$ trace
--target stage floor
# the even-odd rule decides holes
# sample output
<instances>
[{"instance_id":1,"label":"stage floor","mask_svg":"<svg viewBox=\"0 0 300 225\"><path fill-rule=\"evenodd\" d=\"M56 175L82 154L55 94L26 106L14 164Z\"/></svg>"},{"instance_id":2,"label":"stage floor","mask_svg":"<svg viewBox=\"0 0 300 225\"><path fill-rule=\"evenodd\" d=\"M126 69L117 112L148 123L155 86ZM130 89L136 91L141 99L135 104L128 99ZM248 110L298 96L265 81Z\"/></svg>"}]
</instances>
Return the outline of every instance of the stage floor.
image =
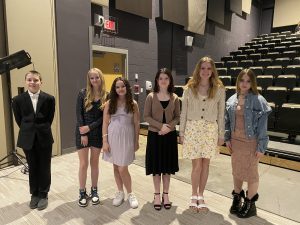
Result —
<instances>
[{"instance_id":1,"label":"stage floor","mask_svg":"<svg viewBox=\"0 0 300 225\"><path fill-rule=\"evenodd\" d=\"M112 165L100 160L100 173L98 186L101 197L101 204L96 206L90 205L86 208L81 208L77 205L78 195L78 157L76 152L52 158L52 183L48 208L43 211L29 209L28 176L20 172L21 167L12 167L0 170L0 224L47 224L51 225L68 224L149 224L211 224L215 225L240 224L280 224L284 225L293 224L299 224L300 219L299 212L300 208L298 202L300 201L298 193L300 180L299 173L294 171L264 165L260 165L261 186L260 191L261 198L258 202L258 217L247 219L240 219L228 213L232 200L228 197L232 189L229 157L223 155L212 161L210 175L205 195L206 201L210 209L210 213L193 213L188 210L188 206L191 190L191 186L189 182L190 162L180 159L180 172L171 181L170 196L173 206L171 210L154 211L152 204L153 194L152 176L145 176L145 171L142 166L146 136L141 136L141 148L137 153L137 160L130 167L133 183L133 189L136 194L140 204L138 209L131 209L127 201L118 208L111 205L113 195L116 189L113 176ZM265 209L264 204L273 205L275 210ZM90 188L90 179L86 188Z\"/></svg>"}]
</instances>

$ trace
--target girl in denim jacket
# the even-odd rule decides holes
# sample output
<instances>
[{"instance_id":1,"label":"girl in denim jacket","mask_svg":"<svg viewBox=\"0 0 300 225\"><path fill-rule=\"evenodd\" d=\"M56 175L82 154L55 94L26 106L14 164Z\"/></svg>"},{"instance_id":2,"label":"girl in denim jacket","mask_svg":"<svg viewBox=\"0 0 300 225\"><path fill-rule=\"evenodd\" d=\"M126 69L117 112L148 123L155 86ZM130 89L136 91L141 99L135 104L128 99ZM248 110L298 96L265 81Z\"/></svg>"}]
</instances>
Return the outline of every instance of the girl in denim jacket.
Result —
<instances>
[{"instance_id":1,"label":"girl in denim jacket","mask_svg":"<svg viewBox=\"0 0 300 225\"><path fill-rule=\"evenodd\" d=\"M257 88L256 77L254 73L251 69L244 69L239 73L236 84L237 93L230 97L226 103L225 118L225 142L231 154L232 170L234 185L234 189L232 193L233 197L233 202L230 211L233 214L237 214L238 217L245 218L256 215L256 209L255 202L258 198L257 192L259 184L258 166L259 160L264 154L267 147L268 140L267 131L267 124L268 116L271 110L264 97L259 94ZM245 196L242 186L244 181L247 182L248 186L247 196ZM244 198L243 205L242 202L242 198Z\"/></svg>"}]
</instances>

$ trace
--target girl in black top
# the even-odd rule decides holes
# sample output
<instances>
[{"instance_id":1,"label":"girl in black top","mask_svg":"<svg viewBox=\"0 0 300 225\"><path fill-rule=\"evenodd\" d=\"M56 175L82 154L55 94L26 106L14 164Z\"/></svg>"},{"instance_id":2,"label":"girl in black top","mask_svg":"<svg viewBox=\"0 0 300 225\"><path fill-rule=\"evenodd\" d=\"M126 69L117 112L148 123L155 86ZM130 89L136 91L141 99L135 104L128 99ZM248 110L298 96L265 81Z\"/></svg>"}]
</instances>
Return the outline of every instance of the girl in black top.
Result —
<instances>
[{"instance_id":1,"label":"girl in black top","mask_svg":"<svg viewBox=\"0 0 300 225\"><path fill-rule=\"evenodd\" d=\"M77 100L76 113L77 117L76 132L76 148L78 149L79 163L79 182L80 186L79 206L84 207L88 205L88 196L85 189L87 174L89 149L91 149L90 157L91 173L92 184L90 197L93 205L100 204L97 188L99 169L99 157L102 146L102 130L103 108L107 95L105 89L105 81L102 72L96 68L91 68L87 74L87 87L79 92Z\"/></svg>"}]
</instances>

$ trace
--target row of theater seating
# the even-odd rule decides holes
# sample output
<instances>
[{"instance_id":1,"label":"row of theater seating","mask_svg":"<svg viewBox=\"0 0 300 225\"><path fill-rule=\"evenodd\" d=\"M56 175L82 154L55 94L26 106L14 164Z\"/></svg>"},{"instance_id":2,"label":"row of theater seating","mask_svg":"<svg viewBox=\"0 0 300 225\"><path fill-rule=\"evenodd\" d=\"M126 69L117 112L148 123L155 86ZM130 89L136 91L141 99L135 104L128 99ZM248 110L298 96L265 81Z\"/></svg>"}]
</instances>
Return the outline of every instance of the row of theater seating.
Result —
<instances>
[{"instance_id":1,"label":"row of theater seating","mask_svg":"<svg viewBox=\"0 0 300 225\"><path fill-rule=\"evenodd\" d=\"M268 51L265 53L260 52L261 50L256 49L258 50L251 49L254 50L254 53L246 54L242 54L225 56L221 58L221 61L225 62L230 61L235 61L250 60L257 61L261 59L271 59L273 60L277 58L287 58L294 59L295 57L299 57L299 49L297 50L288 50L286 49L291 49L287 46L283 47L283 49L285 51L279 52L278 50L274 51L272 50ZM296 46L298 47L296 48L300 48L300 44Z\"/></svg>"},{"instance_id":2,"label":"row of theater seating","mask_svg":"<svg viewBox=\"0 0 300 225\"><path fill-rule=\"evenodd\" d=\"M266 98L273 110L268 119L268 130L280 132L284 132L292 136L300 134L300 118L299 120L300 111L300 35L293 34L289 31L286 32L266 34L259 35L257 38L253 38L251 42L247 42L244 46L240 46L237 51L230 52L230 55L222 57L220 62L215 62L219 76L223 83L226 89L226 100L236 92L235 84L238 75L243 68L251 68L257 76L258 91ZM175 92L180 98L183 93L183 86L175 86ZM186 77L186 84L190 78Z\"/></svg>"},{"instance_id":3,"label":"row of theater seating","mask_svg":"<svg viewBox=\"0 0 300 225\"><path fill-rule=\"evenodd\" d=\"M284 57L282 58L275 58L274 60L269 58L270 59L262 59L256 60L248 59L237 61L227 61L215 62L216 68L226 68L228 69L232 67L246 67L246 68L255 66L256 67L260 67L258 66L265 68L269 66L281 66L284 68L285 68L289 65L300 65L300 57L296 57L293 59L292 59L288 57Z\"/></svg>"},{"instance_id":4,"label":"row of theater seating","mask_svg":"<svg viewBox=\"0 0 300 225\"><path fill-rule=\"evenodd\" d=\"M279 75L278 77L271 75L258 75L257 78L257 85L261 87L264 92L268 87L274 86L281 87L285 87L289 90L294 89L292 88L300 86L300 76L292 75ZM236 77L226 76L219 76L225 86L232 86L236 85Z\"/></svg>"},{"instance_id":5,"label":"row of theater seating","mask_svg":"<svg viewBox=\"0 0 300 225\"><path fill-rule=\"evenodd\" d=\"M289 91L286 87L269 87L265 90L264 90L260 87L258 87L258 91L265 97L268 102L272 102L274 103L276 107L280 107L282 104L287 103L300 104L300 88L298 87L295 88ZM225 86L226 90L226 100L235 93L236 93L236 86Z\"/></svg>"},{"instance_id":6,"label":"row of theater seating","mask_svg":"<svg viewBox=\"0 0 300 225\"><path fill-rule=\"evenodd\" d=\"M288 75L300 75L300 65L287 65L286 67L278 66L268 66L265 68L262 66L254 66L246 67L248 66L242 67L231 67L227 69L228 68L217 68L218 75L221 76L229 75L234 77L238 77L237 76L240 72L242 70L245 68L249 68L253 70L256 75L271 75L276 76L285 74Z\"/></svg>"},{"instance_id":7,"label":"row of theater seating","mask_svg":"<svg viewBox=\"0 0 300 225\"><path fill-rule=\"evenodd\" d=\"M276 107L280 107L281 105L285 103L289 103L300 104L300 87L296 87L290 90L289 90L285 87L268 87L268 88L264 90L260 87L258 87L258 91L265 97L268 102L272 102L274 103ZM236 93L236 86L225 86L226 92L226 100L235 93ZM178 95L180 97L182 97L184 88L184 86L175 86L175 90L174 93Z\"/></svg>"},{"instance_id":8,"label":"row of theater seating","mask_svg":"<svg viewBox=\"0 0 300 225\"><path fill-rule=\"evenodd\" d=\"M268 130L279 132L283 132L287 133L291 136L300 134L300 122L299 118L300 112L300 88L295 88L289 92L288 92L286 88L278 87L270 87L265 91L264 96L269 103L272 108L272 112L269 116L268 121ZM236 86L225 86L226 90L226 100L236 92ZM175 93L180 97L182 97L183 91L183 86L175 86ZM262 93L261 87L257 89Z\"/></svg>"}]
</instances>

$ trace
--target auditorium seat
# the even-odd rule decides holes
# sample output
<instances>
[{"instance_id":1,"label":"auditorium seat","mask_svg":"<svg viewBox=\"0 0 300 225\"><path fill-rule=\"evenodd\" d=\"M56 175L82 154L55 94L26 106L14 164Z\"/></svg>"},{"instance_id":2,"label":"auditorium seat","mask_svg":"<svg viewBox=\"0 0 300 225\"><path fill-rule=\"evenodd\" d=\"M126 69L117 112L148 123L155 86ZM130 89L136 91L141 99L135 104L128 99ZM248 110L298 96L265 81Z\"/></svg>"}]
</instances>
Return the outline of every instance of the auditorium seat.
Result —
<instances>
[{"instance_id":1,"label":"auditorium seat","mask_svg":"<svg viewBox=\"0 0 300 225\"><path fill-rule=\"evenodd\" d=\"M270 49L274 48L276 44L277 43L275 43L271 42L267 43L263 46L269 48Z\"/></svg>"},{"instance_id":2,"label":"auditorium seat","mask_svg":"<svg viewBox=\"0 0 300 225\"><path fill-rule=\"evenodd\" d=\"M288 65L284 70L284 74L294 74L300 76L300 65Z\"/></svg>"},{"instance_id":3,"label":"auditorium seat","mask_svg":"<svg viewBox=\"0 0 300 225\"><path fill-rule=\"evenodd\" d=\"M223 75L227 75L227 68L217 68L218 75L223 76Z\"/></svg>"},{"instance_id":4,"label":"auditorium seat","mask_svg":"<svg viewBox=\"0 0 300 225\"><path fill-rule=\"evenodd\" d=\"M228 70L228 74L232 76L233 77L237 77L239 73L240 73L243 68L241 67L233 67L229 69Z\"/></svg>"},{"instance_id":5,"label":"auditorium seat","mask_svg":"<svg viewBox=\"0 0 300 225\"><path fill-rule=\"evenodd\" d=\"M256 43L264 45L265 44L269 42L269 40L265 39L261 40L260 40ZM271 41L271 40L270 39L270 41Z\"/></svg>"},{"instance_id":6,"label":"auditorium seat","mask_svg":"<svg viewBox=\"0 0 300 225\"><path fill-rule=\"evenodd\" d=\"M268 34L261 34L259 35L258 36L258 37L263 38L265 38L269 36Z\"/></svg>"},{"instance_id":7,"label":"auditorium seat","mask_svg":"<svg viewBox=\"0 0 300 225\"><path fill-rule=\"evenodd\" d=\"M297 79L296 75L279 75L275 81L275 86L281 87L285 87L289 90L293 89L296 85L296 77Z\"/></svg>"},{"instance_id":8,"label":"auditorium seat","mask_svg":"<svg viewBox=\"0 0 300 225\"><path fill-rule=\"evenodd\" d=\"M256 53L256 50L254 49L247 49L243 51L243 54L249 55L250 54Z\"/></svg>"},{"instance_id":9,"label":"auditorium seat","mask_svg":"<svg viewBox=\"0 0 300 225\"><path fill-rule=\"evenodd\" d=\"M260 37L256 37L251 40L253 41L259 41L263 39Z\"/></svg>"},{"instance_id":10,"label":"auditorium seat","mask_svg":"<svg viewBox=\"0 0 300 225\"><path fill-rule=\"evenodd\" d=\"M288 37L284 40L289 41L296 42L294 41L298 40L298 38L294 36L289 36L291 37Z\"/></svg>"},{"instance_id":11,"label":"auditorium seat","mask_svg":"<svg viewBox=\"0 0 300 225\"><path fill-rule=\"evenodd\" d=\"M273 32L268 35L270 36L275 36L279 35L279 32Z\"/></svg>"},{"instance_id":12,"label":"auditorium seat","mask_svg":"<svg viewBox=\"0 0 300 225\"><path fill-rule=\"evenodd\" d=\"M226 94L226 101L234 94L236 93L236 86L225 86Z\"/></svg>"},{"instance_id":13,"label":"auditorium seat","mask_svg":"<svg viewBox=\"0 0 300 225\"><path fill-rule=\"evenodd\" d=\"M290 41L282 41L282 42L276 45L277 46L286 46L287 48L293 43Z\"/></svg>"},{"instance_id":14,"label":"auditorium seat","mask_svg":"<svg viewBox=\"0 0 300 225\"><path fill-rule=\"evenodd\" d=\"M287 67L285 66L289 65L290 61L290 58L286 57L284 58L277 58L273 61L272 65L275 65L273 66L278 65L283 67Z\"/></svg>"},{"instance_id":15,"label":"auditorium seat","mask_svg":"<svg viewBox=\"0 0 300 225\"><path fill-rule=\"evenodd\" d=\"M228 69L232 67L237 67L238 65L238 61L226 61L225 63L224 61L224 66L228 68L226 69Z\"/></svg>"},{"instance_id":16,"label":"auditorium seat","mask_svg":"<svg viewBox=\"0 0 300 225\"><path fill-rule=\"evenodd\" d=\"M225 61L224 62L228 61L232 61L233 60L233 56L225 56L221 58L221 61Z\"/></svg>"},{"instance_id":17,"label":"auditorium seat","mask_svg":"<svg viewBox=\"0 0 300 225\"><path fill-rule=\"evenodd\" d=\"M248 57L248 59L254 60L258 60L261 59L261 55L262 57L261 53L253 53L255 54L250 54Z\"/></svg>"},{"instance_id":18,"label":"auditorium seat","mask_svg":"<svg viewBox=\"0 0 300 225\"><path fill-rule=\"evenodd\" d=\"M289 50L292 50L290 51L294 50L298 51L299 54L300 50L300 45L290 45Z\"/></svg>"},{"instance_id":19,"label":"auditorium seat","mask_svg":"<svg viewBox=\"0 0 300 225\"><path fill-rule=\"evenodd\" d=\"M263 91L264 92L268 87L273 86L273 76L271 75L258 75L257 78L257 85L262 87Z\"/></svg>"},{"instance_id":20,"label":"auditorium seat","mask_svg":"<svg viewBox=\"0 0 300 225\"><path fill-rule=\"evenodd\" d=\"M236 50L238 51L234 51L230 52L230 55L234 56L239 55L243 54L242 53L242 50Z\"/></svg>"},{"instance_id":21,"label":"auditorium seat","mask_svg":"<svg viewBox=\"0 0 300 225\"><path fill-rule=\"evenodd\" d=\"M250 67L254 65L254 61L252 60L243 60L239 62L238 66L241 67L246 68Z\"/></svg>"},{"instance_id":22,"label":"auditorium seat","mask_svg":"<svg viewBox=\"0 0 300 225\"><path fill-rule=\"evenodd\" d=\"M271 65L272 65L272 59L260 59L254 64L257 66L261 66L265 68Z\"/></svg>"},{"instance_id":23,"label":"auditorium seat","mask_svg":"<svg viewBox=\"0 0 300 225\"><path fill-rule=\"evenodd\" d=\"M270 102L274 102L276 106L281 106L282 104L287 102L287 88L285 87L268 87L264 94L267 101Z\"/></svg>"},{"instance_id":24,"label":"auditorium seat","mask_svg":"<svg viewBox=\"0 0 300 225\"><path fill-rule=\"evenodd\" d=\"M234 58L234 60L241 61L242 60L246 60L247 59L247 55L241 54L243 55L236 55Z\"/></svg>"},{"instance_id":25,"label":"auditorium seat","mask_svg":"<svg viewBox=\"0 0 300 225\"><path fill-rule=\"evenodd\" d=\"M295 65L300 65L300 57L295 57L293 60L292 64Z\"/></svg>"},{"instance_id":26,"label":"auditorium seat","mask_svg":"<svg viewBox=\"0 0 300 225\"><path fill-rule=\"evenodd\" d=\"M279 34L279 36L278 34L276 38L283 40L286 39L287 35L285 34Z\"/></svg>"},{"instance_id":27,"label":"auditorium seat","mask_svg":"<svg viewBox=\"0 0 300 225\"><path fill-rule=\"evenodd\" d=\"M219 77L222 82L224 86L231 86L231 76L219 76Z\"/></svg>"},{"instance_id":28,"label":"auditorium seat","mask_svg":"<svg viewBox=\"0 0 300 225\"><path fill-rule=\"evenodd\" d=\"M249 47L254 43L250 42L246 42L245 45L246 46L250 46L247 48L251 48ZM244 49L239 49L240 47L237 49L242 50ZM244 47L244 46L243 45L243 47Z\"/></svg>"},{"instance_id":29,"label":"auditorium seat","mask_svg":"<svg viewBox=\"0 0 300 225\"><path fill-rule=\"evenodd\" d=\"M290 31L283 31L279 34L283 34L290 35L293 33Z\"/></svg>"},{"instance_id":30,"label":"auditorium seat","mask_svg":"<svg viewBox=\"0 0 300 225\"><path fill-rule=\"evenodd\" d=\"M239 52L240 51L243 51L250 48L250 45L254 43L249 42L249 45L242 46L238 47Z\"/></svg>"},{"instance_id":31,"label":"auditorium seat","mask_svg":"<svg viewBox=\"0 0 300 225\"><path fill-rule=\"evenodd\" d=\"M296 104L286 103L281 106L278 111L277 130L285 132L291 135L295 135L300 133L300 121L299 117L300 113L300 104Z\"/></svg>"},{"instance_id":32,"label":"auditorium seat","mask_svg":"<svg viewBox=\"0 0 300 225\"><path fill-rule=\"evenodd\" d=\"M274 75L272 76L277 77L279 75L283 74L282 71L282 67L280 66L269 66L264 70L264 74L269 75Z\"/></svg>"},{"instance_id":33,"label":"auditorium seat","mask_svg":"<svg viewBox=\"0 0 300 225\"><path fill-rule=\"evenodd\" d=\"M290 91L289 100L288 102L291 103L295 103L300 104L300 87L296 87L291 90L293 91Z\"/></svg>"},{"instance_id":34,"label":"auditorium seat","mask_svg":"<svg viewBox=\"0 0 300 225\"><path fill-rule=\"evenodd\" d=\"M182 97L184 89L184 86L176 85L174 87L174 92L178 97Z\"/></svg>"},{"instance_id":35,"label":"auditorium seat","mask_svg":"<svg viewBox=\"0 0 300 225\"><path fill-rule=\"evenodd\" d=\"M291 51L284 51L281 56L284 57L294 58L299 56L299 52L298 54L297 51L293 50Z\"/></svg>"},{"instance_id":36,"label":"auditorium seat","mask_svg":"<svg viewBox=\"0 0 300 225\"><path fill-rule=\"evenodd\" d=\"M267 40L271 41L269 40L274 39L274 36L267 36L263 38L266 40Z\"/></svg>"},{"instance_id":37,"label":"auditorium seat","mask_svg":"<svg viewBox=\"0 0 300 225\"><path fill-rule=\"evenodd\" d=\"M287 47L285 46L276 46L273 48L273 52L277 52L281 53L287 49Z\"/></svg>"},{"instance_id":38,"label":"auditorium seat","mask_svg":"<svg viewBox=\"0 0 300 225\"><path fill-rule=\"evenodd\" d=\"M281 39L277 38L273 39L270 41L273 42L277 44L281 42Z\"/></svg>"},{"instance_id":39,"label":"auditorium seat","mask_svg":"<svg viewBox=\"0 0 300 225\"><path fill-rule=\"evenodd\" d=\"M249 68L257 75L265 74L262 72L264 71L263 67L259 66L254 66Z\"/></svg>"},{"instance_id":40,"label":"auditorium seat","mask_svg":"<svg viewBox=\"0 0 300 225\"><path fill-rule=\"evenodd\" d=\"M269 48L265 47L261 48L259 48L255 51L258 53L265 54L269 52Z\"/></svg>"},{"instance_id":41,"label":"auditorium seat","mask_svg":"<svg viewBox=\"0 0 300 225\"><path fill-rule=\"evenodd\" d=\"M251 48L258 49L258 48L262 48L264 46L261 44L255 44L251 46Z\"/></svg>"},{"instance_id":42,"label":"auditorium seat","mask_svg":"<svg viewBox=\"0 0 300 225\"><path fill-rule=\"evenodd\" d=\"M263 58L270 58L274 60L276 58L280 58L281 56L282 55L278 52L269 52L263 56L265 57Z\"/></svg>"},{"instance_id":43,"label":"auditorium seat","mask_svg":"<svg viewBox=\"0 0 300 225\"><path fill-rule=\"evenodd\" d=\"M220 61L222 62L215 62L216 69L217 68L224 68L224 62Z\"/></svg>"}]
</instances>

